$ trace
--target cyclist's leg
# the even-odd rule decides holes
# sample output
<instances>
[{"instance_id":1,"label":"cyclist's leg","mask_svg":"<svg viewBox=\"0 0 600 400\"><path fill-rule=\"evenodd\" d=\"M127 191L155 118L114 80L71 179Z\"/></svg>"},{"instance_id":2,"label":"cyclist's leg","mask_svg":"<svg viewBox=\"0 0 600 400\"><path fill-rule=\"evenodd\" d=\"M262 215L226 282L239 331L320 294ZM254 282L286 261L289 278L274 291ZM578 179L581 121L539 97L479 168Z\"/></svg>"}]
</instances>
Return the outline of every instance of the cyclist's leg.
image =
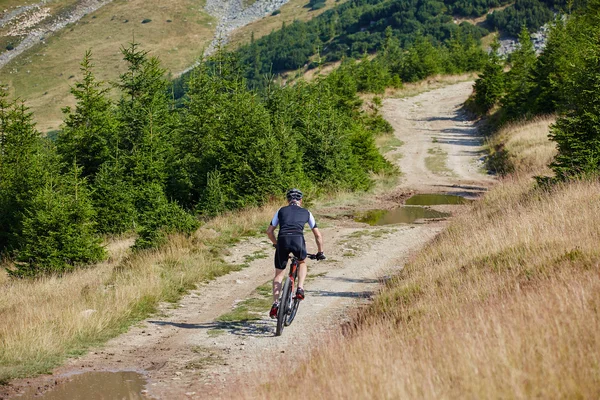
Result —
<instances>
[{"instance_id":1,"label":"cyclist's leg","mask_svg":"<svg viewBox=\"0 0 600 400\"><path fill-rule=\"evenodd\" d=\"M283 240L278 240L278 242L275 254L274 259L275 272L273 282L273 296L274 302L278 301L280 294L283 280L285 276L285 270L288 258L289 251L285 249L284 245Z\"/></svg>"},{"instance_id":2,"label":"cyclist's leg","mask_svg":"<svg viewBox=\"0 0 600 400\"><path fill-rule=\"evenodd\" d=\"M303 236L301 239L297 241L297 248L295 249L294 254L298 259L298 288L303 289L305 280L307 275L307 266L306 262L307 254L305 241Z\"/></svg>"},{"instance_id":3,"label":"cyclist's leg","mask_svg":"<svg viewBox=\"0 0 600 400\"><path fill-rule=\"evenodd\" d=\"M298 272L298 287L303 289L304 287L304 283L307 276L307 267L306 260L301 260L303 261L299 261Z\"/></svg>"}]
</instances>

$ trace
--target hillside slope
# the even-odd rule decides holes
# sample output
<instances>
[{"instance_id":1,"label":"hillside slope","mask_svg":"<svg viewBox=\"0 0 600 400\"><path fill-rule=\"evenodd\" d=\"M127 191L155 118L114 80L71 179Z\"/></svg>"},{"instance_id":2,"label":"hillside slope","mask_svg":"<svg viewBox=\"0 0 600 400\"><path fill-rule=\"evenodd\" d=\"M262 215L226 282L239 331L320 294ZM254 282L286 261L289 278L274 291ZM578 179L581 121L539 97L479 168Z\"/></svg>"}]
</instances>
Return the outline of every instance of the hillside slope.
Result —
<instances>
[{"instance_id":1,"label":"hillside slope","mask_svg":"<svg viewBox=\"0 0 600 400\"><path fill-rule=\"evenodd\" d=\"M120 47L134 40L142 44L143 48L150 50L152 55L160 57L165 67L173 71L181 70L192 63L213 38L216 21L203 10L203 5L195 0L177 0L166 3L158 0L115 0L51 35L45 35L42 40L0 69L0 82L9 86L12 94L26 100L33 112L41 130L57 129L62 121L61 107L73 104L74 100L69 92L69 88L80 76L79 65L87 49L92 50L98 78L105 80L115 79L124 69ZM189 43L197 43L192 47Z\"/></svg>"},{"instance_id":2,"label":"hillside slope","mask_svg":"<svg viewBox=\"0 0 600 400\"><path fill-rule=\"evenodd\" d=\"M175 0L167 2L151 0L55 0L31 4L23 0L10 0L0 8L0 83L8 86L12 94L26 100L34 113L39 129L43 131L58 129L62 121L61 107L73 105L74 100L69 92L69 88L80 77L79 65L86 50L91 49L98 78L107 81L114 80L124 69L120 47L134 40L153 55L160 58L163 66L173 75L177 75L194 64L206 49L213 48L219 38L226 40L232 31L263 17L269 18L270 13L285 4L287 0L260 0L252 2L241 0L216 1L212 0ZM236 41L250 39L249 33L245 39L237 37Z\"/></svg>"}]
</instances>

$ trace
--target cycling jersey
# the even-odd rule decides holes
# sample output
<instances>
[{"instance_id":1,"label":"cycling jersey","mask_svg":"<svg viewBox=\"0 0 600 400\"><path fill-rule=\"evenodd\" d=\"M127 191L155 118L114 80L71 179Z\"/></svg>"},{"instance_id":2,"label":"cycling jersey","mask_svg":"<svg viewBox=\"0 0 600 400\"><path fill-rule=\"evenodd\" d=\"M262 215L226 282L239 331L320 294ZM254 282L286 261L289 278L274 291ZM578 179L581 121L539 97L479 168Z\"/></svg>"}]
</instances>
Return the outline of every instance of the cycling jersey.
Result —
<instances>
[{"instance_id":1,"label":"cycling jersey","mask_svg":"<svg viewBox=\"0 0 600 400\"><path fill-rule=\"evenodd\" d=\"M293 204L280 208L274 216L271 222L272 226L280 225L275 256L274 259L275 268L285 270L290 252L301 261L305 259L307 255L305 242L303 232L305 224L308 224L312 230L317 227L314 217L309 211L295 204Z\"/></svg>"},{"instance_id":2,"label":"cycling jersey","mask_svg":"<svg viewBox=\"0 0 600 400\"><path fill-rule=\"evenodd\" d=\"M311 230L317 227L317 225L313 216L309 211L295 204L293 204L280 208L274 216L271 222L272 226L280 226L279 232L278 236L287 235L303 235L304 225L308 224Z\"/></svg>"}]
</instances>

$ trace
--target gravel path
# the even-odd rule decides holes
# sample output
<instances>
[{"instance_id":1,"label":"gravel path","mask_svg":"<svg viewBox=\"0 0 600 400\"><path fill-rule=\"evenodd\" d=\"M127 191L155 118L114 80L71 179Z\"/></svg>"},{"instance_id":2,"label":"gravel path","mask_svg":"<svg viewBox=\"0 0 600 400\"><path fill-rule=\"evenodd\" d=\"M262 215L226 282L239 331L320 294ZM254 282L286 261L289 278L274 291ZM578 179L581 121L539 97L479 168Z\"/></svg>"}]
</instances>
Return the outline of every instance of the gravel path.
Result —
<instances>
[{"instance_id":1,"label":"gravel path","mask_svg":"<svg viewBox=\"0 0 600 400\"><path fill-rule=\"evenodd\" d=\"M495 181L492 177L483 173L483 137L477 133L477 129L462 109L462 104L471 93L473 82L460 83L423 93L414 97L397 99L386 99L382 108L383 115L393 126L396 137L405 143L395 151L402 154L401 158L396 162L403 174L402 189L424 192L446 192L452 194L477 196ZM433 170L428 167L426 161L428 157L436 157L446 165L442 170Z\"/></svg>"}]
</instances>

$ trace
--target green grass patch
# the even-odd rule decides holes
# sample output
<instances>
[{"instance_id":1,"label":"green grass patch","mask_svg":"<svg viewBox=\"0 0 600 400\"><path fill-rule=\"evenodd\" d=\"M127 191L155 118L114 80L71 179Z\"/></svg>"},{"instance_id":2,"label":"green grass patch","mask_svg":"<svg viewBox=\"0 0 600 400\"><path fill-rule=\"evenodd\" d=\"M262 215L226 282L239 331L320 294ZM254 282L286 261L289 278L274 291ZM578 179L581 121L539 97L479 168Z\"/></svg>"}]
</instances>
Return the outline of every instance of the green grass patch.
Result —
<instances>
[{"instance_id":1,"label":"green grass patch","mask_svg":"<svg viewBox=\"0 0 600 400\"><path fill-rule=\"evenodd\" d=\"M229 312L224 314L217 318L217 321L223 322L246 321L257 320L261 318L261 314L270 308L271 304L271 300L267 298L249 298L237 304L234 309Z\"/></svg>"},{"instance_id":2,"label":"green grass patch","mask_svg":"<svg viewBox=\"0 0 600 400\"><path fill-rule=\"evenodd\" d=\"M263 259L268 257L268 256L265 251L266 250L258 250L253 253L249 255L245 255L244 258L245 262L248 263L258 259Z\"/></svg>"},{"instance_id":3,"label":"green grass patch","mask_svg":"<svg viewBox=\"0 0 600 400\"><path fill-rule=\"evenodd\" d=\"M404 144L404 142L393 135L389 134L390 135L384 135L377 139L377 145L381 153L385 154L394 150L396 150Z\"/></svg>"},{"instance_id":4,"label":"green grass patch","mask_svg":"<svg viewBox=\"0 0 600 400\"><path fill-rule=\"evenodd\" d=\"M272 293L272 281L270 280L265 283L257 288L256 291L259 294L266 297L271 295Z\"/></svg>"},{"instance_id":5,"label":"green grass patch","mask_svg":"<svg viewBox=\"0 0 600 400\"><path fill-rule=\"evenodd\" d=\"M448 176L456 176L454 172L447 166L447 161L448 157L447 152L443 151L440 147L429 148L428 151L429 156L425 158L425 165L429 170L435 174L439 175Z\"/></svg>"},{"instance_id":6,"label":"green grass patch","mask_svg":"<svg viewBox=\"0 0 600 400\"><path fill-rule=\"evenodd\" d=\"M358 239L366 237L379 238L392 233L396 231L393 229L366 229L364 230L356 231L352 233L347 237L349 238Z\"/></svg>"},{"instance_id":7,"label":"green grass patch","mask_svg":"<svg viewBox=\"0 0 600 400\"><path fill-rule=\"evenodd\" d=\"M214 329L209 329L207 332L208 336L213 337L221 336L221 335L225 334L226 331L224 329L212 328Z\"/></svg>"}]
</instances>

